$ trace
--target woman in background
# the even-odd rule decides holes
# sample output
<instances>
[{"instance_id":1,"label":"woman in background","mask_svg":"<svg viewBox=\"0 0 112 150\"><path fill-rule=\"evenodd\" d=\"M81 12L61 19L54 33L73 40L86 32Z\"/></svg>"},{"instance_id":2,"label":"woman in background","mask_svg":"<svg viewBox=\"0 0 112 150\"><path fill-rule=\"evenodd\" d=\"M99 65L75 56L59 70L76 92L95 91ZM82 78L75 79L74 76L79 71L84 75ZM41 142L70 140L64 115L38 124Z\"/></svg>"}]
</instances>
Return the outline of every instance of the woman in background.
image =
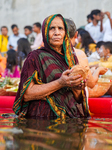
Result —
<instances>
[{"instance_id":1,"label":"woman in background","mask_svg":"<svg viewBox=\"0 0 112 150\"><path fill-rule=\"evenodd\" d=\"M20 38L17 43L18 47L17 48L17 61L18 65L20 68L21 70L23 65L23 64L26 58L29 53L30 52L31 52L30 44L27 39L23 38Z\"/></svg>"},{"instance_id":2,"label":"woman in background","mask_svg":"<svg viewBox=\"0 0 112 150\"><path fill-rule=\"evenodd\" d=\"M92 53L96 51L96 47L95 49L96 45L95 43L88 32L84 30L80 30L82 31L79 31L78 36L78 40L81 44L82 45L81 48L86 54L88 56L92 54Z\"/></svg>"},{"instance_id":3,"label":"woman in background","mask_svg":"<svg viewBox=\"0 0 112 150\"><path fill-rule=\"evenodd\" d=\"M4 77L8 76L6 77L17 78L15 77L19 78L20 77L20 73L19 69L17 65L16 58L16 51L12 49L10 49L7 53L7 63L5 71L3 75L3 77Z\"/></svg>"}]
</instances>

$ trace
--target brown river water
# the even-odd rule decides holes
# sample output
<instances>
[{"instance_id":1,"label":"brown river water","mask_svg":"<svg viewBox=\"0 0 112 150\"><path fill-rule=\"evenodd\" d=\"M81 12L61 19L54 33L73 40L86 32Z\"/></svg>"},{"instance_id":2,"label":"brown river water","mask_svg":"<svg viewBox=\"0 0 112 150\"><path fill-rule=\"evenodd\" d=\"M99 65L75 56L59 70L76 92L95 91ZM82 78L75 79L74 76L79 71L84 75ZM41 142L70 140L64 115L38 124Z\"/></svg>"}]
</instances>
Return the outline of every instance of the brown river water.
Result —
<instances>
[{"instance_id":1,"label":"brown river water","mask_svg":"<svg viewBox=\"0 0 112 150\"><path fill-rule=\"evenodd\" d=\"M58 120L46 120L30 119L18 120L18 118L12 113L7 114L3 113L4 114L0 114L0 150L112 150L112 119L110 118L97 118L95 117L87 119L76 118L64 120L56 119Z\"/></svg>"}]
</instances>

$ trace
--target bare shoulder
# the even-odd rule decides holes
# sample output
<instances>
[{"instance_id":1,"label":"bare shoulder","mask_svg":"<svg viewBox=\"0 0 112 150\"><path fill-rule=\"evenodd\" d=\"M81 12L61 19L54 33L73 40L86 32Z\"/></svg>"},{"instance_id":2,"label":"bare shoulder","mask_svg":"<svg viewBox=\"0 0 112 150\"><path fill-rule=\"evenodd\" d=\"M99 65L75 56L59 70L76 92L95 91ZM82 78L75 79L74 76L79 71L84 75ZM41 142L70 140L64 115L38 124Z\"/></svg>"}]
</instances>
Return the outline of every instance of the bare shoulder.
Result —
<instances>
[{"instance_id":1,"label":"bare shoulder","mask_svg":"<svg viewBox=\"0 0 112 150\"><path fill-rule=\"evenodd\" d=\"M74 49L76 54L78 58L83 58L87 59L87 56L86 55L82 50L78 49Z\"/></svg>"},{"instance_id":2,"label":"bare shoulder","mask_svg":"<svg viewBox=\"0 0 112 150\"><path fill-rule=\"evenodd\" d=\"M77 49L74 49L75 52L78 59L79 63L80 64L84 66L89 66L87 57L85 53L81 50Z\"/></svg>"}]
</instances>

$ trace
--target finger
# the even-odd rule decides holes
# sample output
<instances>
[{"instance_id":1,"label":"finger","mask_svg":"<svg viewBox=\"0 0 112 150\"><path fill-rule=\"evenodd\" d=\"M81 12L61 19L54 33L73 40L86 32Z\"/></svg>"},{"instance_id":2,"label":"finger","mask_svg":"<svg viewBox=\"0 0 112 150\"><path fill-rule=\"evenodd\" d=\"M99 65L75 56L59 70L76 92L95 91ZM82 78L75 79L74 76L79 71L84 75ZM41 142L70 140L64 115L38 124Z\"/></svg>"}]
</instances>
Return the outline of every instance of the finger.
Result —
<instances>
[{"instance_id":1,"label":"finger","mask_svg":"<svg viewBox=\"0 0 112 150\"><path fill-rule=\"evenodd\" d=\"M87 80L85 80L84 83L84 87L88 86L87 85Z\"/></svg>"},{"instance_id":2,"label":"finger","mask_svg":"<svg viewBox=\"0 0 112 150\"><path fill-rule=\"evenodd\" d=\"M78 85L80 86L73 87L78 90L83 90L82 86Z\"/></svg>"},{"instance_id":3,"label":"finger","mask_svg":"<svg viewBox=\"0 0 112 150\"><path fill-rule=\"evenodd\" d=\"M75 80L79 79L82 80L84 79L80 76L82 75L77 75L75 76L70 76L69 79L74 81Z\"/></svg>"},{"instance_id":4,"label":"finger","mask_svg":"<svg viewBox=\"0 0 112 150\"><path fill-rule=\"evenodd\" d=\"M88 79L85 79L83 83L86 83Z\"/></svg>"},{"instance_id":5,"label":"finger","mask_svg":"<svg viewBox=\"0 0 112 150\"><path fill-rule=\"evenodd\" d=\"M79 86L74 86L76 87L72 87L72 88L77 90L81 90L81 87Z\"/></svg>"},{"instance_id":6,"label":"finger","mask_svg":"<svg viewBox=\"0 0 112 150\"><path fill-rule=\"evenodd\" d=\"M69 69L65 71L64 70L63 75L67 75L71 73L72 71L73 70Z\"/></svg>"},{"instance_id":7,"label":"finger","mask_svg":"<svg viewBox=\"0 0 112 150\"><path fill-rule=\"evenodd\" d=\"M74 66L70 69L73 71L76 66Z\"/></svg>"},{"instance_id":8,"label":"finger","mask_svg":"<svg viewBox=\"0 0 112 150\"><path fill-rule=\"evenodd\" d=\"M77 78L79 79L72 80L71 79L72 83L76 83L80 82L80 84L82 80L83 82L83 78Z\"/></svg>"},{"instance_id":9,"label":"finger","mask_svg":"<svg viewBox=\"0 0 112 150\"><path fill-rule=\"evenodd\" d=\"M70 87L76 87L80 85L80 81L79 83L72 83L71 81Z\"/></svg>"},{"instance_id":10,"label":"finger","mask_svg":"<svg viewBox=\"0 0 112 150\"><path fill-rule=\"evenodd\" d=\"M86 87L84 83L83 85L80 86L82 87L79 86L81 90L86 89L84 88Z\"/></svg>"},{"instance_id":11,"label":"finger","mask_svg":"<svg viewBox=\"0 0 112 150\"><path fill-rule=\"evenodd\" d=\"M71 86L78 86L82 83L80 81L76 82L75 81L71 81Z\"/></svg>"}]
</instances>

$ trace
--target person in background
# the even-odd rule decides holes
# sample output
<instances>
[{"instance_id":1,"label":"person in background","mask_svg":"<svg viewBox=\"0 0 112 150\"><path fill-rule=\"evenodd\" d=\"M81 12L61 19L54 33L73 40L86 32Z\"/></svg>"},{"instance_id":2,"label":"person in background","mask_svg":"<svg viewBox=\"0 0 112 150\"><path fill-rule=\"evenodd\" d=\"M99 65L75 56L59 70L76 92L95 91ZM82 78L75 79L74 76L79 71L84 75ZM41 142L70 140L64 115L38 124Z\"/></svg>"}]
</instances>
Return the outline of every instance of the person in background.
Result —
<instances>
[{"instance_id":1,"label":"person in background","mask_svg":"<svg viewBox=\"0 0 112 150\"><path fill-rule=\"evenodd\" d=\"M78 41L78 38L76 38L76 43L75 41L76 45L75 43L75 48L80 49L81 49L81 45L82 47L81 42ZM81 32L79 31L85 30L83 28L78 28L77 30L79 34Z\"/></svg>"},{"instance_id":2,"label":"person in background","mask_svg":"<svg viewBox=\"0 0 112 150\"><path fill-rule=\"evenodd\" d=\"M81 50L85 52L87 56L89 56L94 52L96 51L96 47L95 49L96 45L94 41L90 35L86 30L81 30L78 34L78 40L81 44Z\"/></svg>"},{"instance_id":3,"label":"person in background","mask_svg":"<svg viewBox=\"0 0 112 150\"><path fill-rule=\"evenodd\" d=\"M9 35L8 49L9 49L10 44L12 46L14 50L17 50L17 41L21 38L25 38L27 37L23 34L20 34L19 31L19 29L17 25L15 24L14 23L11 27L11 28L13 32L13 33L10 37Z\"/></svg>"},{"instance_id":4,"label":"person in background","mask_svg":"<svg viewBox=\"0 0 112 150\"><path fill-rule=\"evenodd\" d=\"M19 69L17 65L16 58L16 51L12 49L10 49L7 53L7 63L5 71L3 75L3 77L4 77L8 76L6 77L17 78L15 77L19 78L20 77L20 73Z\"/></svg>"},{"instance_id":5,"label":"person in background","mask_svg":"<svg viewBox=\"0 0 112 150\"><path fill-rule=\"evenodd\" d=\"M9 45L9 49L7 50L14 49L12 45Z\"/></svg>"},{"instance_id":6,"label":"person in background","mask_svg":"<svg viewBox=\"0 0 112 150\"><path fill-rule=\"evenodd\" d=\"M91 12L91 16L92 22L88 24L85 26L85 30L89 32L91 36L96 43L103 40L103 33L101 29L101 21L100 23L101 19L101 11L97 9L96 9L92 11Z\"/></svg>"},{"instance_id":7,"label":"person in background","mask_svg":"<svg viewBox=\"0 0 112 150\"><path fill-rule=\"evenodd\" d=\"M90 13L88 16L87 14L87 22L88 24L92 22L91 15Z\"/></svg>"},{"instance_id":8,"label":"person in background","mask_svg":"<svg viewBox=\"0 0 112 150\"><path fill-rule=\"evenodd\" d=\"M100 64L99 62L97 66L103 66L108 68L108 71L104 74L107 75L112 76L112 42L104 42L101 47L101 53L99 53L101 58L100 60ZM111 85L108 91L108 94L112 96L112 85Z\"/></svg>"},{"instance_id":9,"label":"person in background","mask_svg":"<svg viewBox=\"0 0 112 150\"><path fill-rule=\"evenodd\" d=\"M31 51L30 44L26 38L20 38L17 42L17 46L18 44L17 49L17 63L20 68L21 70L23 65L23 64L27 56Z\"/></svg>"},{"instance_id":10,"label":"person in background","mask_svg":"<svg viewBox=\"0 0 112 150\"><path fill-rule=\"evenodd\" d=\"M28 40L31 46L32 44L33 46L35 38L32 32L32 26L25 26L24 29L24 33L27 37Z\"/></svg>"},{"instance_id":11,"label":"person in background","mask_svg":"<svg viewBox=\"0 0 112 150\"><path fill-rule=\"evenodd\" d=\"M96 46L96 51L91 54L88 58L88 62L90 63L91 62L95 62L100 60L100 54L99 56L100 50L101 45L105 42L101 41L97 43Z\"/></svg>"},{"instance_id":12,"label":"person in background","mask_svg":"<svg viewBox=\"0 0 112 150\"><path fill-rule=\"evenodd\" d=\"M32 50L34 50L38 49L41 45L43 41L41 30L41 24L38 22L37 22L33 24L33 31L37 34L33 45L31 47Z\"/></svg>"},{"instance_id":13,"label":"person in background","mask_svg":"<svg viewBox=\"0 0 112 150\"><path fill-rule=\"evenodd\" d=\"M98 81L98 77L100 74L104 74L107 70L106 68L102 67L97 68L94 73L93 76L90 69L89 68L88 60L87 57L83 51L75 48L73 50L74 55L75 53L78 59L78 63L83 66L85 66L83 67L87 66L89 70L88 73L89 76L87 82L87 86L91 88L93 88L97 82ZM69 19L65 19L66 22L68 27L70 38L72 45L75 46L75 39L77 38L78 32L76 31L76 27L74 22L73 21Z\"/></svg>"},{"instance_id":14,"label":"person in background","mask_svg":"<svg viewBox=\"0 0 112 150\"><path fill-rule=\"evenodd\" d=\"M0 55L0 77L1 77L5 70L6 66L6 57L2 57L1 53Z\"/></svg>"},{"instance_id":15,"label":"person in background","mask_svg":"<svg viewBox=\"0 0 112 150\"><path fill-rule=\"evenodd\" d=\"M101 46L99 50L99 54L101 59L98 61L94 62L90 62L89 65L91 67L96 67L96 68L100 66L101 66L111 69L112 67L112 42L104 42Z\"/></svg>"},{"instance_id":16,"label":"person in background","mask_svg":"<svg viewBox=\"0 0 112 150\"><path fill-rule=\"evenodd\" d=\"M102 30L104 34L103 39L103 41L108 42L106 41L111 41L112 43L112 19L110 13L111 12L104 12L102 18L101 23L102 21ZM103 23L104 16L105 14L108 18L104 24Z\"/></svg>"},{"instance_id":17,"label":"person in background","mask_svg":"<svg viewBox=\"0 0 112 150\"><path fill-rule=\"evenodd\" d=\"M87 16L87 23L91 23L92 22L91 18L91 14L90 14L88 15ZM85 29L85 25L84 25L79 28Z\"/></svg>"},{"instance_id":18,"label":"person in background","mask_svg":"<svg viewBox=\"0 0 112 150\"><path fill-rule=\"evenodd\" d=\"M101 49L102 53L100 53L101 58L102 56L101 61L104 62L112 62L112 42L105 42L101 45Z\"/></svg>"},{"instance_id":19,"label":"person in background","mask_svg":"<svg viewBox=\"0 0 112 150\"><path fill-rule=\"evenodd\" d=\"M6 26L2 26L1 29L0 42L0 52L2 56L6 56L7 51L8 49L7 50L8 40L8 34L7 36L8 32L8 28Z\"/></svg>"}]
</instances>

